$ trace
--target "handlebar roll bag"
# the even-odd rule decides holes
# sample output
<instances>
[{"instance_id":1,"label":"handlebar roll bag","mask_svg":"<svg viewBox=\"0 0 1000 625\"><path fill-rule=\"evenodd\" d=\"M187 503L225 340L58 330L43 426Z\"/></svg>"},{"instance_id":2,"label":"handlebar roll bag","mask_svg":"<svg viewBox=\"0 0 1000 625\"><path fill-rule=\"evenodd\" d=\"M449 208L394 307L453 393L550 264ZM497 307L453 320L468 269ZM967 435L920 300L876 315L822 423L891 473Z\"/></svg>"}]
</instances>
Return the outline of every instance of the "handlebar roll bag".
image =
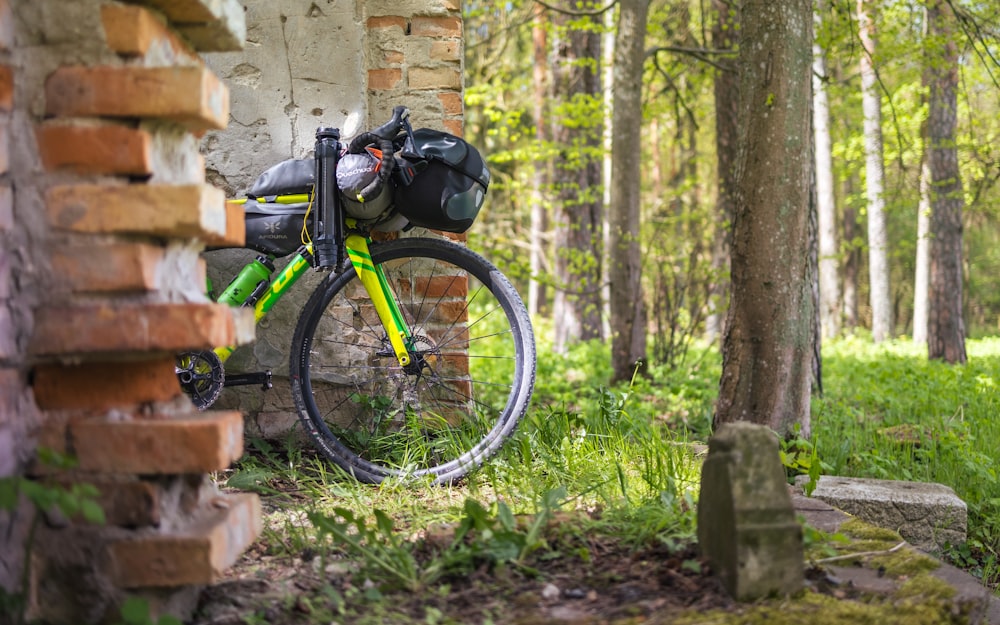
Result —
<instances>
[{"instance_id":1,"label":"handlebar roll bag","mask_svg":"<svg viewBox=\"0 0 1000 625\"><path fill-rule=\"evenodd\" d=\"M396 209L413 225L438 230L457 233L465 232L472 226L484 201L490 180L490 173L483 158L475 147L460 138L445 132L424 128L413 131L412 138L407 138L398 161L395 198Z\"/></svg>"}]
</instances>

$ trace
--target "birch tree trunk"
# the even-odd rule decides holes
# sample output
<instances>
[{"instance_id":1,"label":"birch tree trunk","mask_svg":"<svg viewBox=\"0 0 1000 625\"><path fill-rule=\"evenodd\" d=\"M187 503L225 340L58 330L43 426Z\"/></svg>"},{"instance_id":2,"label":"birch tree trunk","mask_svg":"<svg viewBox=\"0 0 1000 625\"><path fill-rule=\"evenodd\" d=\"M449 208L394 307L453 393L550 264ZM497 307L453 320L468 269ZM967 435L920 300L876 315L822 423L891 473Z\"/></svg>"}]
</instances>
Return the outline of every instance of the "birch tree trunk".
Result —
<instances>
[{"instance_id":1,"label":"birch tree trunk","mask_svg":"<svg viewBox=\"0 0 1000 625\"><path fill-rule=\"evenodd\" d=\"M884 191L884 176L881 103L879 87L873 63L876 47L874 22L864 0L857 0L859 32L862 48L860 59L866 162L866 189L868 220L869 271L870 301L872 317L871 325L873 340L877 343L892 337L891 305L888 254L888 238L885 212Z\"/></svg>"},{"instance_id":2,"label":"birch tree trunk","mask_svg":"<svg viewBox=\"0 0 1000 625\"><path fill-rule=\"evenodd\" d=\"M928 337L929 278L930 272L930 233L931 211L930 188L931 173L928 161L929 157L926 153L921 167L920 184L920 198L918 207L917 238L915 261L914 306L912 338L915 343L927 343Z\"/></svg>"},{"instance_id":3,"label":"birch tree trunk","mask_svg":"<svg viewBox=\"0 0 1000 625\"><path fill-rule=\"evenodd\" d=\"M545 308L547 296L545 283L537 277L549 274L548 257L548 209L545 190L550 185L552 172L551 164L546 160L536 163L532 184L533 201L530 220L531 252L529 261L532 279L529 284L528 309L531 314L538 314ZM542 5L536 5L532 33L532 41L534 65L533 72L535 135L539 145L545 145L548 139L546 105L549 94L549 83L547 74L548 62L548 48Z\"/></svg>"},{"instance_id":4,"label":"birch tree trunk","mask_svg":"<svg viewBox=\"0 0 1000 625\"><path fill-rule=\"evenodd\" d=\"M819 311L823 338L833 338L841 333L841 302L838 273L839 269L839 254L834 187L832 152L829 121L829 106L825 83L827 72L824 51L817 40L813 46L813 118L815 139L818 233ZM818 0L815 21L817 33L822 25L822 16L827 4L824 0Z\"/></svg>"}]
</instances>

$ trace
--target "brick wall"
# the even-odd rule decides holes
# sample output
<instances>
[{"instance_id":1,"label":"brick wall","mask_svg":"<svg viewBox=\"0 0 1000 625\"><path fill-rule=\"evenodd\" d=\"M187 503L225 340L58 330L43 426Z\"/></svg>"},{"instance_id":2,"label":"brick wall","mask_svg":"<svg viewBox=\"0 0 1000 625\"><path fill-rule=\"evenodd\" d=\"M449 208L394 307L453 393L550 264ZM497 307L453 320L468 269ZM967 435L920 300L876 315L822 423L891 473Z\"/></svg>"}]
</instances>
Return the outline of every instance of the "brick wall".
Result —
<instances>
[{"instance_id":1,"label":"brick wall","mask_svg":"<svg viewBox=\"0 0 1000 625\"><path fill-rule=\"evenodd\" d=\"M0 479L26 475L50 489L94 484L107 522L93 525L50 509L39 515L24 497L15 509L0 511L0 583L6 591L28 596L27 618L58 622L115 621L118 604L129 594L149 599L153 613L185 614L193 607L198 585L216 580L260 532L259 501L252 495L222 496L206 474L226 468L242 454L242 414L232 411L197 413L181 392L174 371L174 352L253 340L253 316L211 303L203 294L205 265L199 254L206 241L240 244L243 224L226 209L224 192L207 183L198 139L208 130L224 128L229 120L229 90L203 62L198 51L238 48L245 38L243 8L237 0L110 2L94 0L0 0L0 439ZM37 446L75 458L76 466L68 471L32 460ZM31 549L27 589L20 584ZM28 544L28 527L36 523L33 543Z\"/></svg>"},{"instance_id":2,"label":"brick wall","mask_svg":"<svg viewBox=\"0 0 1000 625\"><path fill-rule=\"evenodd\" d=\"M283 159L308 157L313 149L315 128L322 125L341 128L345 139L388 120L395 105L409 105L414 127L431 127L462 134L462 24L458 0L370 0L339 4L314 11L309 5L285 0L246 0L248 32L255 44L244 53L209 54L206 60L232 92L232 123L224 130L208 132L202 143L210 178L234 197L244 194L259 173ZM276 305L258 330L255 344L235 351L226 368L236 372L272 370L275 386L264 394L254 387L225 389L217 405L246 413L248 433L282 441L298 426L287 378L289 346L298 316L320 275L310 272ZM255 254L244 251L223 250L208 253L209 275L219 291Z\"/></svg>"}]
</instances>

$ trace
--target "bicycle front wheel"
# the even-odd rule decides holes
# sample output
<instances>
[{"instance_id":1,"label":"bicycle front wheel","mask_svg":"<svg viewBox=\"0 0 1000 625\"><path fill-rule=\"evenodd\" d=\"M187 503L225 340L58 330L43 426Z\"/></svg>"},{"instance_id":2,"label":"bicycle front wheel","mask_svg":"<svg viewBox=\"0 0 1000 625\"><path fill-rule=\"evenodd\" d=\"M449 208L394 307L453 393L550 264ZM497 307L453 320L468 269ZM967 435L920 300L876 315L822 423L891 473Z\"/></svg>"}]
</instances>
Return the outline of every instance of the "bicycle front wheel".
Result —
<instances>
[{"instance_id":1,"label":"bicycle front wheel","mask_svg":"<svg viewBox=\"0 0 1000 625\"><path fill-rule=\"evenodd\" d=\"M406 238L370 246L374 264L381 266L411 334L407 346L412 363L401 367L372 304L353 267L327 278L312 295L299 320L293 340L290 370L293 397L302 423L322 454L359 480L376 484L390 476L428 476L434 483L453 482L491 457L513 432L526 410L535 382L536 352L529 316L514 287L489 261L460 245L443 239Z\"/></svg>"}]
</instances>

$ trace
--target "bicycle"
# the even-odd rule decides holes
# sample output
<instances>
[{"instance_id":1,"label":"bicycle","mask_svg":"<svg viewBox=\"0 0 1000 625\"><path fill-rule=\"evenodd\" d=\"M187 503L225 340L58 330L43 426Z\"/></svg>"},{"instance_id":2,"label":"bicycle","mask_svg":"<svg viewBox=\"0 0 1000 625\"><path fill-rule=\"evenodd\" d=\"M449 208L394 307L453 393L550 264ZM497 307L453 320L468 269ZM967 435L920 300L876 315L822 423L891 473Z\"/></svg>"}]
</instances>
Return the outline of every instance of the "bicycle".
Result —
<instances>
[{"instance_id":1,"label":"bicycle","mask_svg":"<svg viewBox=\"0 0 1000 625\"><path fill-rule=\"evenodd\" d=\"M391 476L425 478L434 483L452 483L488 460L514 432L528 405L534 388L536 353L530 318L514 286L490 261L449 239L418 236L376 242L372 233L405 230L404 223L454 232L466 230L474 220L489 181L477 151L454 136L425 129L412 130L406 107L395 107L391 121L343 145L338 128L318 128L314 158L280 163L260 176L245 199L248 248L260 252L215 300L253 308L258 323L310 268L327 271L301 311L292 340L288 370L295 407L306 432L320 453L360 481L376 484ZM270 389L271 372L226 375L224 364L235 348L228 346L178 355L176 370L183 389L200 409L211 407L225 386L257 384ZM298 228L299 242L294 252L274 234L289 236ZM479 166L482 174L471 183L454 172ZM274 259L291 256L282 270L275 272ZM283 223L276 227L256 218L261 214Z\"/></svg>"}]
</instances>

